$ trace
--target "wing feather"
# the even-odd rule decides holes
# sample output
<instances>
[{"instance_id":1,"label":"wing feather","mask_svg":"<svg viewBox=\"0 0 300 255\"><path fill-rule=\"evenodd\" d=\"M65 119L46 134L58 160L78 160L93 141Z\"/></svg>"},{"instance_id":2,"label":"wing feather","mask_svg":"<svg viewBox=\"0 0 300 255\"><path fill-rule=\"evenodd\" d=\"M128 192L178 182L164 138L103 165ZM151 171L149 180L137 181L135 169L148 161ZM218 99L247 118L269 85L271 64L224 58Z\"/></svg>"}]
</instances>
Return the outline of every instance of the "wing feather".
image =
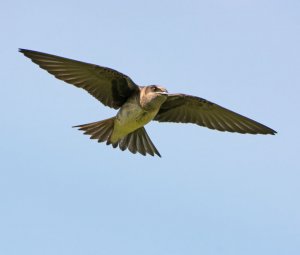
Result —
<instances>
[{"instance_id":1,"label":"wing feather","mask_svg":"<svg viewBox=\"0 0 300 255\"><path fill-rule=\"evenodd\" d=\"M275 134L276 131L251 119L246 117L199 97L191 96L183 94L169 94L167 100L162 105L159 112L154 119L160 122L168 122L191 123L217 130L242 133L259 134Z\"/></svg>"},{"instance_id":2,"label":"wing feather","mask_svg":"<svg viewBox=\"0 0 300 255\"><path fill-rule=\"evenodd\" d=\"M131 95L140 88L127 76L115 70L108 68L61 57L31 50L20 49L20 52L42 68L57 78L75 86L84 89L105 105L116 109L120 108L130 95Z\"/></svg>"}]
</instances>

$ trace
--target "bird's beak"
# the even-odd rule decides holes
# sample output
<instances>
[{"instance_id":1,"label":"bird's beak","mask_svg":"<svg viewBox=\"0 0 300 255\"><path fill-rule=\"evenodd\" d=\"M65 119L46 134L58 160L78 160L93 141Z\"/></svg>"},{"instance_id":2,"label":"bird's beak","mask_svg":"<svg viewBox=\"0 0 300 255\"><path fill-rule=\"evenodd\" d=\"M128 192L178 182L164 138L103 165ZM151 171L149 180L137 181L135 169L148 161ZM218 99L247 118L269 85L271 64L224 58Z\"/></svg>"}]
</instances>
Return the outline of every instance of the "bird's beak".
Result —
<instances>
[{"instance_id":1,"label":"bird's beak","mask_svg":"<svg viewBox=\"0 0 300 255\"><path fill-rule=\"evenodd\" d=\"M162 95L168 95L168 92L166 91L162 91L164 92L155 92Z\"/></svg>"},{"instance_id":2,"label":"bird's beak","mask_svg":"<svg viewBox=\"0 0 300 255\"><path fill-rule=\"evenodd\" d=\"M159 94L164 95L168 95L168 92L165 88L161 87L160 86L161 92L156 92Z\"/></svg>"}]
</instances>

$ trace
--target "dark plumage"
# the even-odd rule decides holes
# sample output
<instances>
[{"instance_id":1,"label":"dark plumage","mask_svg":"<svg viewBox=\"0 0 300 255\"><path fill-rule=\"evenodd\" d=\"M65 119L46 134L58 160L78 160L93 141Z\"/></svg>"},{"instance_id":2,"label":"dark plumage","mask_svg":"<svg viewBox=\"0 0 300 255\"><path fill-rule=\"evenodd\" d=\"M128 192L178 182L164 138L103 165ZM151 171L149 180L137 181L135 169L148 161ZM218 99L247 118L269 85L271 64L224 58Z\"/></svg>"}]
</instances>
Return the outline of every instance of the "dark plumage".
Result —
<instances>
[{"instance_id":1,"label":"dark plumage","mask_svg":"<svg viewBox=\"0 0 300 255\"><path fill-rule=\"evenodd\" d=\"M39 52L30 50L20 49L20 52L44 69L57 78L71 84L84 89L105 105L119 110L116 116L106 120L83 125L76 126L86 134L90 135L92 139L97 139L99 143L106 141L107 144L111 144L115 149L118 145L121 150L129 149L133 153L139 152L143 155L149 154L153 156L155 154L161 156L147 134L144 126L152 120L164 122L193 123L202 126L221 131L255 134L270 134L274 135L276 131L262 124L206 100L198 97L182 94L169 94L165 88L156 85L144 86L138 86L127 76L119 72L112 69Z\"/></svg>"}]
</instances>

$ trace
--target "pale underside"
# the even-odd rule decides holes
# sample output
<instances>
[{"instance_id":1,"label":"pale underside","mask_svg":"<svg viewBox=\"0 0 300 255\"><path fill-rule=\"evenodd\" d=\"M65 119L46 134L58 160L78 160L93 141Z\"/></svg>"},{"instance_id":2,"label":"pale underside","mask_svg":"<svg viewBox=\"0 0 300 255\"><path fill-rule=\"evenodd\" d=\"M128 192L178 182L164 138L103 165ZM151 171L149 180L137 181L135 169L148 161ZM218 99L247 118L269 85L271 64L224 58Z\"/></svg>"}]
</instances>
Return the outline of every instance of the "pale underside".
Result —
<instances>
[{"instance_id":1,"label":"pale underside","mask_svg":"<svg viewBox=\"0 0 300 255\"><path fill-rule=\"evenodd\" d=\"M135 99L131 100L130 100L123 105L116 116L114 123L114 129L110 138L111 143L114 143L118 141L128 134L131 133L139 128L144 126L148 123L156 116L158 111L159 111L159 108L156 109L151 111L146 111L137 103Z\"/></svg>"}]
</instances>

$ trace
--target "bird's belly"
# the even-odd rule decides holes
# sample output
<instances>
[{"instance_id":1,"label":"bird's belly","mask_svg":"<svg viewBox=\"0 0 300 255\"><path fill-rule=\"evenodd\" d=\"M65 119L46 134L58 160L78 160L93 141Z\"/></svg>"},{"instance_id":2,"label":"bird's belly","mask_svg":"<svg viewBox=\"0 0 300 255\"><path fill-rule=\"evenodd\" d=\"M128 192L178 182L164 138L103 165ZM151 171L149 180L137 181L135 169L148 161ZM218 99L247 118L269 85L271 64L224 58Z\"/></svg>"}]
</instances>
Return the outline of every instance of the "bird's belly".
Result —
<instances>
[{"instance_id":1,"label":"bird's belly","mask_svg":"<svg viewBox=\"0 0 300 255\"><path fill-rule=\"evenodd\" d=\"M158 111L146 111L142 109L139 105L130 103L127 103L121 108L116 117L114 125L114 130L111 136L111 142L115 142L121 139L128 134L147 124L148 123L154 118Z\"/></svg>"}]
</instances>

